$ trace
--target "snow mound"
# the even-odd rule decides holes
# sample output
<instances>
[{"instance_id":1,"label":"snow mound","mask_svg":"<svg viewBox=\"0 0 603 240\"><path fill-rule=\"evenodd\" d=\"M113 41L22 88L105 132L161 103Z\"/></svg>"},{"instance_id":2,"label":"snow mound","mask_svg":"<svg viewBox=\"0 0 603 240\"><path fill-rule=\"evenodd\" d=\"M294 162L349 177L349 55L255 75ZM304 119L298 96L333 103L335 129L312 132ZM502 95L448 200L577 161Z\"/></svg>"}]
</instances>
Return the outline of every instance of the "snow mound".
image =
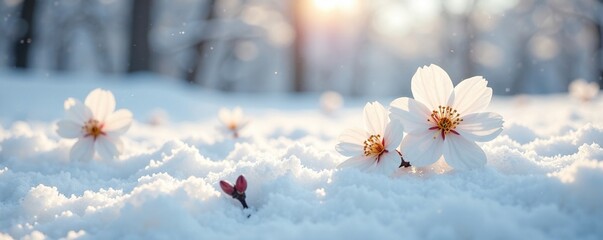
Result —
<instances>
[{"instance_id":1,"label":"snow mound","mask_svg":"<svg viewBox=\"0 0 603 240\"><path fill-rule=\"evenodd\" d=\"M335 167L345 159L334 151L337 135L346 128L360 123L362 101L354 101L339 112L326 115L319 108L318 96L311 95L294 98L265 96L249 101L249 97L200 91L195 95L176 86L152 81L145 88L166 97L159 99L139 91L134 98L117 82L55 83L48 88L57 90L48 101L33 101L28 113L7 107L7 99L20 102L26 89L44 89L43 81L1 81L0 88L0 239L106 239L123 238L146 239L186 238L203 239L561 239L602 239L603 232L603 120L592 109L601 109L602 98L579 106L564 96L533 97L518 107L516 99L495 97L490 110L503 114L507 123L505 132L491 142L481 144L488 157L488 163L484 169L469 171L454 171L441 162L426 168L399 169L394 178ZM58 99L84 95L91 89L103 84L115 93L120 105L131 109L136 117L132 127L124 136L125 152L119 159L111 161L69 162L69 150L74 141L62 139L55 133L55 123L62 115L62 105ZM217 108L241 105L253 120L240 138L234 139L218 129ZM247 201L251 209L243 210L238 202L221 192L218 182L223 179L233 182L242 173L248 180ZM144 119L158 109L153 104L160 107L170 120L150 123ZM555 106L556 118L542 118L538 111L550 111L551 104ZM168 107L184 105L193 107L198 113ZM57 107L46 105L58 101Z\"/></svg>"}]
</instances>

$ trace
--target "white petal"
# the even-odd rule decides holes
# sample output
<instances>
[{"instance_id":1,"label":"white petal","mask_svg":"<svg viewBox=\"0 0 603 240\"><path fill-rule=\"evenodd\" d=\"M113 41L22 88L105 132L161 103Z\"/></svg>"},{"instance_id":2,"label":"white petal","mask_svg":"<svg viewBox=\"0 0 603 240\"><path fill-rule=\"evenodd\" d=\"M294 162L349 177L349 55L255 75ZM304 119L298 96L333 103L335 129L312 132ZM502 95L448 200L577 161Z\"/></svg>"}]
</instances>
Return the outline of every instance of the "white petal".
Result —
<instances>
[{"instance_id":1,"label":"white petal","mask_svg":"<svg viewBox=\"0 0 603 240\"><path fill-rule=\"evenodd\" d=\"M369 138L370 134L363 130L354 128L355 129L347 129L338 137L338 141L343 142L358 143L362 143Z\"/></svg>"},{"instance_id":2,"label":"white petal","mask_svg":"<svg viewBox=\"0 0 603 240\"><path fill-rule=\"evenodd\" d=\"M453 134L448 134L448 136L446 137L443 155L446 162L452 167L456 169L464 170L468 170L483 167L486 163L486 156L484 152L477 144L466 139L464 137Z\"/></svg>"},{"instance_id":3,"label":"white petal","mask_svg":"<svg viewBox=\"0 0 603 240\"><path fill-rule=\"evenodd\" d=\"M92 113L90 109L85 105L78 100L72 98L68 98L64 103L64 107L66 112L66 118L75 122L79 122L82 123L86 122L92 118Z\"/></svg>"},{"instance_id":4,"label":"white petal","mask_svg":"<svg viewBox=\"0 0 603 240\"><path fill-rule=\"evenodd\" d=\"M387 175L391 174L396 171L399 167L401 163L401 159L399 155L396 151L389 151L389 152L382 154L378 163L374 167L376 172Z\"/></svg>"},{"instance_id":5,"label":"white petal","mask_svg":"<svg viewBox=\"0 0 603 240\"><path fill-rule=\"evenodd\" d=\"M400 144L403 138L403 134L404 130L403 125L398 121L391 121L386 127L384 134L385 149L389 151L394 151L395 153L395 150Z\"/></svg>"},{"instance_id":6,"label":"white petal","mask_svg":"<svg viewBox=\"0 0 603 240\"><path fill-rule=\"evenodd\" d=\"M232 120L236 123L238 123L242 121L244 116L243 111L240 107L236 107L232 112Z\"/></svg>"},{"instance_id":7,"label":"white petal","mask_svg":"<svg viewBox=\"0 0 603 240\"><path fill-rule=\"evenodd\" d=\"M231 111L225 108L221 108L218 113L218 117L221 122L225 125L231 124L230 123L232 118L231 115Z\"/></svg>"},{"instance_id":8,"label":"white petal","mask_svg":"<svg viewBox=\"0 0 603 240\"><path fill-rule=\"evenodd\" d=\"M84 138L80 138L73 146L70 152L70 159L73 161L88 161L92 159L94 155L94 138L90 137L86 137Z\"/></svg>"},{"instance_id":9,"label":"white petal","mask_svg":"<svg viewBox=\"0 0 603 240\"><path fill-rule=\"evenodd\" d=\"M337 168L356 168L365 171L369 170L376 162L374 158L370 157L361 156L357 156L346 160L338 165Z\"/></svg>"},{"instance_id":10,"label":"white petal","mask_svg":"<svg viewBox=\"0 0 603 240\"><path fill-rule=\"evenodd\" d=\"M75 138L82 137L83 135L82 129L83 125L80 124L70 120L60 120L57 124L57 129L56 131L58 135L64 138Z\"/></svg>"},{"instance_id":11,"label":"white petal","mask_svg":"<svg viewBox=\"0 0 603 240\"><path fill-rule=\"evenodd\" d=\"M116 103L113 94L109 91L98 88L91 91L85 100L85 105L89 107L93 114L96 119L104 123L106 117L114 111Z\"/></svg>"},{"instance_id":12,"label":"white petal","mask_svg":"<svg viewBox=\"0 0 603 240\"><path fill-rule=\"evenodd\" d=\"M443 142L442 138L438 137L434 138L435 131L425 131L415 134L407 134L403 140L401 144L401 151L403 156L405 160L411 163L411 165L418 167L422 167L427 166L434 163L442 156L443 146Z\"/></svg>"},{"instance_id":13,"label":"white petal","mask_svg":"<svg viewBox=\"0 0 603 240\"><path fill-rule=\"evenodd\" d=\"M103 130L104 131L113 136L121 135L126 132L129 128L132 122L132 114L129 110L123 109L119 109L109 115L106 119L104 123L105 124Z\"/></svg>"},{"instance_id":14,"label":"white petal","mask_svg":"<svg viewBox=\"0 0 603 240\"><path fill-rule=\"evenodd\" d=\"M117 137L116 138L112 138L112 140L116 147L118 152L119 153L121 154L123 152L124 148L124 144L122 140L120 139L122 138Z\"/></svg>"},{"instance_id":15,"label":"white petal","mask_svg":"<svg viewBox=\"0 0 603 240\"><path fill-rule=\"evenodd\" d=\"M482 113L475 113L467 115L463 117L463 121L459 124L455 130L462 136L468 139L473 141L484 142L492 140L496 137L502 132L503 128L503 119L501 115L495 113L489 112L484 112Z\"/></svg>"},{"instance_id":16,"label":"white petal","mask_svg":"<svg viewBox=\"0 0 603 240\"><path fill-rule=\"evenodd\" d=\"M237 128L240 129L242 129L246 127L251 121L248 119L243 118L238 124Z\"/></svg>"},{"instance_id":17,"label":"white petal","mask_svg":"<svg viewBox=\"0 0 603 240\"><path fill-rule=\"evenodd\" d=\"M385 130L385 126L389 120L388 119L388 111L378 102L372 102L365 105L363 113L364 113L363 117L366 129L372 134L381 134L383 137L383 131Z\"/></svg>"},{"instance_id":18,"label":"white petal","mask_svg":"<svg viewBox=\"0 0 603 240\"><path fill-rule=\"evenodd\" d=\"M453 84L448 74L443 69L436 65L432 64L431 66L419 68L413 76L411 82L411 89L414 99L425 104L429 110L437 109L438 106L447 104L448 99L453 90Z\"/></svg>"},{"instance_id":19,"label":"white petal","mask_svg":"<svg viewBox=\"0 0 603 240\"><path fill-rule=\"evenodd\" d=\"M480 76L476 76L465 80L459 83L454 89L454 91L449 100L449 105L455 109L462 115L464 115L476 112L480 112L486 109L490 102L492 97L492 89L487 86L487 82L484 78Z\"/></svg>"},{"instance_id":20,"label":"white petal","mask_svg":"<svg viewBox=\"0 0 603 240\"><path fill-rule=\"evenodd\" d=\"M100 136L96 139L95 144L95 146L98 153L101 158L107 160L113 159L119 155L119 152L117 147L113 139L109 137L101 136Z\"/></svg>"},{"instance_id":21,"label":"white petal","mask_svg":"<svg viewBox=\"0 0 603 240\"><path fill-rule=\"evenodd\" d=\"M404 127L407 133L414 133L418 131L423 131L432 126L427 120L430 116L431 112L424 104L413 99L404 97L394 100L390 105L391 107L389 116L392 121L400 121Z\"/></svg>"},{"instance_id":22,"label":"white petal","mask_svg":"<svg viewBox=\"0 0 603 240\"><path fill-rule=\"evenodd\" d=\"M363 145L352 143L345 142L341 142L336 145L336 151L343 155L344 156L354 156L358 155L363 154Z\"/></svg>"},{"instance_id":23,"label":"white petal","mask_svg":"<svg viewBox=\"0 0 603 240\"><path fill-rule=\"evenodd\" d=\"M336 150L341 154L345 156L354 156L363 154L364 141L368 139L369 135L366 131L361 130L357 129L347 129L339 136L338 140L340 143L336 146Z\"/></svg>"}]
</instances>

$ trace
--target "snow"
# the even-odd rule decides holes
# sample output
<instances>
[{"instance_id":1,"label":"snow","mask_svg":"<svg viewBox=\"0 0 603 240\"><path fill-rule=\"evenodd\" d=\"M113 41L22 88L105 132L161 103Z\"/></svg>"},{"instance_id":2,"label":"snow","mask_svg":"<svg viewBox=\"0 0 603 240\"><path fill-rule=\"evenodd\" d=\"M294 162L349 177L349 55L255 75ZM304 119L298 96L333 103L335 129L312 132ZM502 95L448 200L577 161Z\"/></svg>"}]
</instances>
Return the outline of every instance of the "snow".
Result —
<instances>
[{"instance_id":1,"label":"snow","mask_svg":"<svg viewBox=\"0 0 603 240\"><path fill-rule=\"evenodd\" d=\"M206 239L590 239L603 239L603 113L603 98L599 96L589 102L574 100L564 94L535 96L495 97L488 110L502 114L505 119L505 131L493 141L481 144L488 157L486 168L470 171L453 171L442 162L423 169L401 169L392 177L349 169L337 170L336 165L346 159L335 151L336 137L345 129L361 124L362 107L367 100L378 100L385 105L397 96L374 99L346 99L342 109L323 112L319 95L261 95L225 93L192 88L146 74L132 77L0 73L0 239L72 239L81 238L104 239L124 238L145 239L185 238ZM63 101L69 97L82 99L96 87L112 90L117 100L117 106L132 110L135 119L131 129L123 137L126 148L120 159L111 161L70 162L68 154L73 140L61 139L55 132L57 121L63 117ZM218 120L218 109L241 106L251 121L237 140L224 132ZM243 210L238 202L220 191L219 180L233 181L242 173L248 180L247 201L251 209Z\"/></svg>"}]
</instances>

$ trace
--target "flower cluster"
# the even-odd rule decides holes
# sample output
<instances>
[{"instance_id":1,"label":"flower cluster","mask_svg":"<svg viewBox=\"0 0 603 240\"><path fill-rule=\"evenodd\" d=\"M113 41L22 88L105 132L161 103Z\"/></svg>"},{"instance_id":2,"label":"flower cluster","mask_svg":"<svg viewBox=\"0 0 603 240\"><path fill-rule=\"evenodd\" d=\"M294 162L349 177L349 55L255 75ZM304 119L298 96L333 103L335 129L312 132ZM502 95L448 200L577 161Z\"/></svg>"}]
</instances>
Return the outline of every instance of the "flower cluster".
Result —
<instances>
[{"instance_id":1,"label":"flower cluster","mask_svg":"<svg viewBox=\"0 0 603 240\"><path fill-rule=\"evenodd\" d=\"M452 167L458 169L472 169L484 166L486 162L486 155L476 142L490 141L502 132L503 119L500 115L490 112L484 112L492 97L492 89L487 86L487 81L481 77L474 77L464 80L454 87L447 73L435 64L418 69L412 78L411 88L414 99L403 97L392 101L388 109L378 102L373 102L365 104L363 116L364 127L346 130L339 138L336 150L349 158L338 167L355 167L365 171L372 171L390 174L400 167L424 167L443 159ZM116 102L112 92L96 88L86 98L84 103L72 98L67 99L64 104L67 118L57 123L57 133L64 138L77 139L70 152L70 159L84 161L93 159L96 152L102 159L112 159L118 157L122 151L123 144L119 137L128 130L132 122L132 113L125 109L115 110ZM236 138L249 121L244 116L240 107L232 110L220 109L219 119L228 131ZM247 180L241 174L233 185L226 181L219 181L220 186L224 193L239 201L244 208L248 208L246 201ZM339 95L333 97L336 104L329 105L329 111L338 108L341 102Z\"/></svg>"},{"instance_id":2,"label":"flower cluster","mask_svg":"<svg viewBox=\"0 0 603 240\"><path fill-rule=\"evenodd\" d=\"M484 112L492 97L492 89L487 86L487 81L481 77L473 77L460 82L455 88L447 73L437 65L430 65L418 69L411 81L411 90L414 98L401 97L391 102L389 111L376 102L367 104L364 109L365 128L361 130L348 130L343 133L336 148L339 153L351 157L342 163L341 167L353 166L365 170L379 169L387 173L395 171L394 165L424 167L443 159L454 169L472 169L484 166L486 162L486 155L476 142L483 142L492 140L502 132L503 119L498 113ZM396 152L402 156L402 162L396 159ZM405 129L406 135L402 137Z\"/></svg>"},{"instance_id":3,"label":"flower cluster","mask_svg":"<svg viewBox=\"0 0 603 240\"><path fill-rule=\"evenodd\" d=\"M58 121L56 130L57 134L64 138L73 139L77 139L70 152L70 160L87 161L93 159L96 152L103 159L112 159L119 156L123 148L123 144L120 138L130 127L133 120L133 115L129 110L121 109L115 111L116 103L114 96L110 91L99 89L94 89L87 96L84 103L72 98L68 98L64 104L66 115L66 119ZM238 107L233 110L221 109L219 113L219 119L236 138L239 130L246 126L248 120L244 118L242 110ZM245 198L246 198L245 192L247 188L247 182L244 176L241 175L237 178L235 186L226 181L220 181L220 187L226 194L240 201L244 208L248 208Z\"/></svg>"}]
</instances>

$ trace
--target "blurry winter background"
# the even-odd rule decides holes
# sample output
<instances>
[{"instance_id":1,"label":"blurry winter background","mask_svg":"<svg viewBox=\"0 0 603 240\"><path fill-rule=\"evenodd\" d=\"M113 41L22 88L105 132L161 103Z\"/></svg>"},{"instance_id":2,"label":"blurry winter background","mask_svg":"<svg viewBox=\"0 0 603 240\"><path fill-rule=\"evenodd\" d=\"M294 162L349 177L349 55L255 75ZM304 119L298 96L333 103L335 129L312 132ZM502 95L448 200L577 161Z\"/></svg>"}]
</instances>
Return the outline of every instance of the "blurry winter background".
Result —
<instances>
[{"instance_id":1,"label":"blurry winter background","mask_svg":"<svg viewBox=\"0 0 603 240\"><path fill-rule=\"evenodd\" d=\"M601 83L603 2L592 0L0 0L0 239L417 239L603 239L603 97L583 82ZM385 105L399 96L410 96L410 79L418 67L433 63L446 69L455 83L475 75L484 75L495 94L487 111L499 112L505 120L503 133L490 142L480 144L489 159L485 168L472 171L455 171L441 161L429 167L400 169L392 177L335 167L347 158L334 151L340 134L347 128L362 126L362 108L366 102L378 100ZM57 136L57 121L65 117L63 103L69 96L81 100L94 88L110 89L117 101L117 108L128 108L135 116L130 130L123 135L124 152L114 160L69 161L69 152L75 141ZM219 180L233 181L242 173L247 178L249 210L242 211L240 204L220 191ZM236 139L218 119L219 109L241 107L248 123Z\"/></svg>"},{"instance_id":2,"label":"blurry winter background","mask_svg":"<svg viewBox=\"0 0 603 240\"><path fill-rule=\"evenodd\" d=\"M315 91L334 90L346 95L408 95L410 78L418 66L434 63L448 70L454 82L475 75L485 75L497 95L525 93L550 93L567 91L569 82L578 78L593 82L601 82L603 3L593 0L368 0L94 0L87 1L69 0L37 1L33 0L1 0L0 5L0 71L19 69L41 72L48 76L65 73L87 73L121 75L137 72L150 72L193 83L206 88L228 91L263 92Z\"/></svg>"}]
</instances>

